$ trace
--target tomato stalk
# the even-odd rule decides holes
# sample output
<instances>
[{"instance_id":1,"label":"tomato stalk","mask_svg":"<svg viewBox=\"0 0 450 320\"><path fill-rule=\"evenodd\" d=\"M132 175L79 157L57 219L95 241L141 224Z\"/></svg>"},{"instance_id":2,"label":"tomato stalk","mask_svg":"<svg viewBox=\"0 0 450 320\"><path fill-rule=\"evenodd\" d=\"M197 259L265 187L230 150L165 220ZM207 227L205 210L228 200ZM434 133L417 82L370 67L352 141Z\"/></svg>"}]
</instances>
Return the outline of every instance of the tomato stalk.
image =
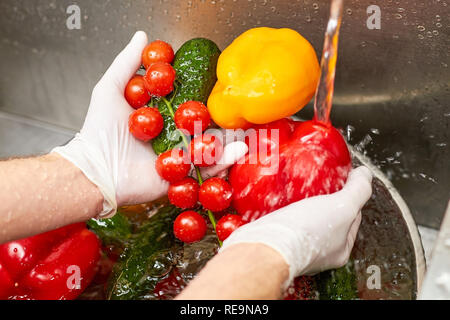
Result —
<instances>
[{"instance_id":1,"label":"tomato stalk","mask_svg":"<svg viewBox=\"0 0 450 320\"><path fill-rule=\"evenodd\" d=\"M216 226L216 221L214 215L211 210L206 210L210 221L216 233L217 241L218 239L219 246L222 246L222 241L217 237ZM171 101L169 101L164 97L162 97L163 102L165 103L169 111L171 117L174 119L174 113ZM203 185L203 179L201 175L200 171L198 167L194 165L199 185ZM184 144L187 150L189 150L189 144L183 132L177 128L176 130L179 132L182 138Z\"/></svg>"}]
</instances>

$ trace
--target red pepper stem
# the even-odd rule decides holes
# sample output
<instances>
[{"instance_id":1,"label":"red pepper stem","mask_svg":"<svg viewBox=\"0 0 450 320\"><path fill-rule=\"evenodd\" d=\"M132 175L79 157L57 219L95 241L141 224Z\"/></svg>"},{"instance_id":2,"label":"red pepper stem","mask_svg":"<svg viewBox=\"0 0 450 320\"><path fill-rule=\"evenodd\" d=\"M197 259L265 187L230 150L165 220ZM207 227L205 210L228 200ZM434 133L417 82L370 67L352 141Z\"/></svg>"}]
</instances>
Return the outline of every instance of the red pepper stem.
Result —
<instances>
[{"instance_id":1,"label":"red pepper stem","mask_svg":"<svg viewBox=\"0 0 450 320\"><path fill-rule=\"evenodd\" d=\"M203 180L199 169L197 166L194 166L197 174L198 180L200 185L203 184Z\"/></svg>"},{"instance_id":2,"label":"red pepper stem","mask_svg":"<svg viewBox=\"0 0 450 320\"><path fill-rule=\"evenodd\" d=\"M216 237L217 237L216 226L216 221L213 213L209 210L207 210L208 216L211 223L216 233ZM174 116L174 113L172 105L172 103L168 101L165 97L162 97L162 99L166 105L173 120ZM201 175L200 171L198 167L194 165L195 170L198 178L199 185L203 185L203 179ZM184 145L188 151L189 145L185 136L181 130L177 129L179 132L182 138ZM217 238L220 247L221 245L222 247L222 241L221 241Z\"/></svg>"}]
</instances>

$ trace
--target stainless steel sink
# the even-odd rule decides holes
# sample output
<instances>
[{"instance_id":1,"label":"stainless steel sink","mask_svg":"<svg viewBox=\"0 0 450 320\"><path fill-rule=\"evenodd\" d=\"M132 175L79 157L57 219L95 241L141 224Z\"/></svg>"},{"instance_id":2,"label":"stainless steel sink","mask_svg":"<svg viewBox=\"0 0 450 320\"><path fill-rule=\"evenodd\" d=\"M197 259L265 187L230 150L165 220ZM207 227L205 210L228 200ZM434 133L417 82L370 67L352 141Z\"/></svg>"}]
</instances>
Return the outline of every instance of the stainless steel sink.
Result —
<instances>
[{"instance_id":1,"label":"stainless steel sink","mask_svg":"<svg viewBox=\"0 0 450 320\"><path fill-rule=\"evenodd\" d=\"M350 133L350 142L369 157L389 177L406 201L417 223L435 228L439 227L450 193L450 148L449 41L449 8L444 1L385 1L377 3L381 8L381 30L369 30L366 25L367 16L366 9L373 1L346 0L341 33L334 105L332 116L333 123ZM81 30L69 30L66 26L67 8L73 1L39 0L3 0L0 4L1 19L0 24L0 112L36 120L72 131L78 130L82 123L88 104L91 90L114 57L127 42L134 31L140 29L146 30L150 37L166 39L176 47L189 38L200 36L211 38L223 48L236 36L246 29L258 26L289 27L300 31L313 45L320 55L329 6L327 1L249 0L130 1L84 0L77 1L81 14ZM0 157L18 154L23 137L19 134L0 141ZM0 125L0 134L3 138L10 131L14 121ZM310 117L313 109L309 106L299 113L303 117ZM40 141L35 141L29 153L40 151ZM50 147L43 142L42 151Z\"/></svg>"},{"instance_id":2,"label":"stainless steel sink","mask_svg":"<svg viewBox=\"0 0 450 320\"><path fill-rule=\"evenodd\" d=\"M206 37L212 39L223 49L238 35L249 28L258 26L289 27L298 30L313 44L319 57L322 47L324 30L329 11L329 1L259 0L141 0L137 1L81 0L76 2L81 11L81 29L69 30L66 25L68 7L74 1L38 0L2 0L0 7L0 157L41 153L68 140L81 126L88 106L91 90L116 55L129 40L133 32L140 29L146 31L151 39L159 38L169 41L176 47L192 37ZM381 29L369 29L366 24L369 15L366 8L374 3L369 0L346 0L341 31L334 103L331 118L334 124L342 129L353 147L366 156L387 176L404 199L417 223L432 228L439 228L450 194L450 101L449 84L450 10L446 2L437 0L379 1L381 17ZM311 118L313 109L311 104L298 114L303 118Z\"/></svg>"}]
</instances>

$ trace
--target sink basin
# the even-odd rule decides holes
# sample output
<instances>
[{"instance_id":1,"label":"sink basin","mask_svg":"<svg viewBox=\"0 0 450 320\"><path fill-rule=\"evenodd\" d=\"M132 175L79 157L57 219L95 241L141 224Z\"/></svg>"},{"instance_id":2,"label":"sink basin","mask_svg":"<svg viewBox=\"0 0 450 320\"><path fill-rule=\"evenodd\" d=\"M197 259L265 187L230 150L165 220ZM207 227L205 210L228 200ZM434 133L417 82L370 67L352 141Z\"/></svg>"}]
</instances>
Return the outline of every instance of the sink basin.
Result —
<instances>
[{"instance_id":1,"label":"sink basin","mask_svg":"<svg viewBox=\"0 0 450 320\"><path fill-rule=\"evenodd\" d=\"M403 297L414 298L422 279L425 266L422 247L415 223L434 228L439 228L450 194L450 114L448 16L444 1L413 0L401 5L393 1L380 2L381 29L369 29L366 24L368 17L367 9L374 1L362 0L346 0L341 30L333 108L331 118L334 125L341 128L353 150L354 159L368 165L376 174L374 185L377 195L366 208L361 231L353 253L362 289L368 276L367 268L374 264L390 271L383 280L388 287L397 285ZM2 0L0 10L3 14L0 27L0 157L48 151L52 146L66 142L82 125L89 102L91 90L116 55L125 45L136 30L145 30L151 39L159 38L170 42L176 48L192 37L206 37L212 39L223 49L241 32L257 26L287 27L297 30L311 42L320 58L329 5L323 1L263 0L171 0L77 1L81 14L81 29L70 30L66 27L67 3L54 0L35 0L32 5L24 0ZM388 298L388 294L382 290L364 291L364 298ZM389 255L380 254L381 239L390 238ZM313 110L311 103L297 114L303 118L311 118ZM363 227L375 225L377 232L369 232Z\"/></svg>"},{"instance_id":2,"label":"sink basin","mask_svg":"<svg viewBox=\"0 0 450 320\"><path fill-rule=\"evenodd\" d=\"M351 144L356 145L385 173L404 198L417 223L438 229L450 194L450 146L450 128L448 30L448 9L443 1L414 0L402 5L392 1L380 1L381 29L367 29L367 8L374 1L362 0L346 0L345 4L338 58L334 106L331 116L333 123L349 132ZM311 42L320 57L326 23L329 12L329 4L322 1L261 0L141 1L77 1L81 14L81 29L69 30L66 25L68 3L52 0L36 0L31 4L24 0L5 0L0 2L0 10L3 14L0 23L0 111L38 120L73 131L79 129L86 113L92 88L115 56L129 40L133 32L139 29L145 30L151 39L159 38L167 40L177 47L190 38L201 36L211 38L223 49L235 37L248 28L260 26L289 27L299 31ZM310 105L299 114L308 119L313 111ZM0 127L0 135L4 134L5 128Z\"/></svg>"}]
</instances>

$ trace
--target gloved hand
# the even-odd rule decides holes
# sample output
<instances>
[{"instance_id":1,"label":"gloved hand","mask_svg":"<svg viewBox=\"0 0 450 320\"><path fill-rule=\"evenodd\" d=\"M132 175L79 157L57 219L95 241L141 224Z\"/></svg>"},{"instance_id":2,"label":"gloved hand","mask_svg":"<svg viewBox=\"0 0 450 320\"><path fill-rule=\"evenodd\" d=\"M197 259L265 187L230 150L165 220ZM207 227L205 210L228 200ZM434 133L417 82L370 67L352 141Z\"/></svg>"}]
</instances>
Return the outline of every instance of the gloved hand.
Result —
<instances>
[{"instance_id":1,"label":"gloved hand","mask_svg":"<svg viewBox=\"0 0 450 320\"><path fill-rule=\"evenodd\" d=\"M221 251L237 243L262 243L278 251L285 260L289 267L289 277L285 284L284 290L292 282L293 278L300 275L313 274L328 269L336 268L342 266L347 262L352 249L361 220L361 209L370 197L372 192L371 183L373 174L365 167L360 167L350 172L347 182L341 191L331 194L308 198L279 209L253 222L247 224L234 231L224 242Z\"/></svg>"},{"instance_id":2,"label":"gloved hand","mask_svg":"<svg viewBox=\"0 0 450 320\"><path fill-rule=\"evenodd\" d=\"M103 210L98 217L104 218L114 215L118 206L142 203L154 200L164 195L168 188L168 183L160 178L155 169L155 161L157 157L150 144L138 140L129 133L128 126L128 118L134 109L128 104L124 97L124 90L129 80L136 72L141 64L141 54L148 41L145 32L139 31L133 37L130 42L117 57L93 90L89 109L83 126L80 132L66 145L52 150L70 161L76 166L97 186L104 196ZM239 142L225 146L224 154L217 167L208 168L208 175L213 175L231 165L247 153L247 147Z\"/></svg>"}]
</instances>

